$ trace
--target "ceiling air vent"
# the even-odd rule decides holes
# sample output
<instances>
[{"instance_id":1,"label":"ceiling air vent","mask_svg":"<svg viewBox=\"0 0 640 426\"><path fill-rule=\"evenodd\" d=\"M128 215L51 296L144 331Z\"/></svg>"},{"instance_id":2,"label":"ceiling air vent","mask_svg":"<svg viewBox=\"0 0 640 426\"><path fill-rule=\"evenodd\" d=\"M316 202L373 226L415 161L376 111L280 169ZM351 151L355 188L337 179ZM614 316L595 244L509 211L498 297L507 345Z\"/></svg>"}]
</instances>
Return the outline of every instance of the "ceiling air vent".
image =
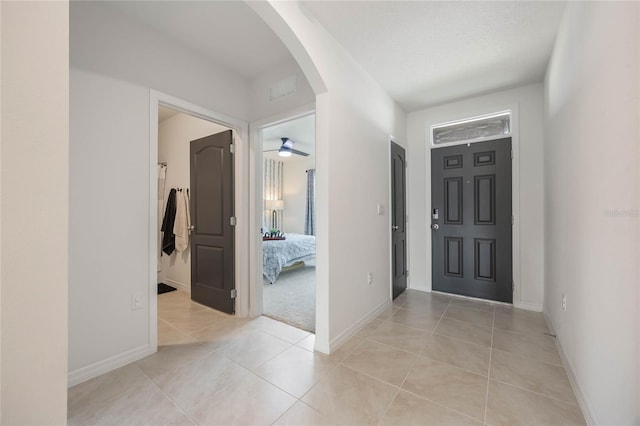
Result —
<instances>
[{"instance_id":1,"label":"ceiling air vent","mask_svg":"<svg viewBox=\"0 0 640 426\"><path fill-rule=\"evenodd\" d=\"M273 102L280 99L290 96L296 92L297 78L296 74L286 78L275 83L269 87L268 92L268 98L269 102Z\"/></svg>"}]
</instances>

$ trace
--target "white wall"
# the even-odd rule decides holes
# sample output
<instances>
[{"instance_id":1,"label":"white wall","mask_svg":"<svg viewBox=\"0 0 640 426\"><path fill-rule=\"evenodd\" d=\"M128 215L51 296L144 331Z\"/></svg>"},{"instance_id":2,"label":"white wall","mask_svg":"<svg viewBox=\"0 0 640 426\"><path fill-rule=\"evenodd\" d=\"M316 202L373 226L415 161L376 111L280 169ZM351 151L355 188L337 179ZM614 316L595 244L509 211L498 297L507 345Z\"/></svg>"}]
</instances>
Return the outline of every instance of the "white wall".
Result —
<instances>
[{"instance_id":1,"label":"white wall","mask_svg":"<svg viewBox=\"0 0 640 426\"><path fill-rule=\"evenodd\" d=\"M79 381L147 354L150 348L149 323L149 186L150 88L164 92L214 111L239 118L247 117L246 85L242 79L157 33L114 13L102 5L89 2L73 2L70 7L70 133L70 217L69 290L69 367L72 381ZM136 292L142 293L144 308L136 311L131 310L131 297Z\"/></svg>"},{"instance_id":2,"label":"white wall","mask_svg":"<svg viewBox=\"0 0 640 426\"><path fill-rule=\"evenodd\" d=\"M68 123L68 6L66 2L1 2L1 21L2 87L0 169L1 195L0 226L2 230L0 249L1 314L0 319L2 340L0 423L10 425L67 424L67 323L68 255L68 163L69 132Z\"/></svg>"},{"instance_id":3,"label":"white wall","mask_svg":"<svg viewBox=\"0 0 640 426\"><path fill-rule=\"evenodd\" d=\"M409 252L410 288L431 291L431 236L430 223L431 188L429 127L433 124L499 111L515 106L517 110L517 127L512 139L520 145L515 160L519 167L519 195L520 217L516 217L514 227L520 232L520 271L514 270L517 291L514 295L514 305L542 311L544 285L543 285L544 263L543 182L543 84L535 84L460 101L410 113L408 117L408 148Z\"/></svg>"},{"instance_id":4,"label":"white wall","mask_svg":"<svg viewBox=\"0 0 640 426\"><path fill-rule=\"evenodd\" d=\"M390 300L390 222L388 214L377 216L376 203L389 204L390 134L394 134L401 143L405 141L406 123L404 113L380 87L302 7L298 2L251 3L251 5L276 32L291 50L317 91L325 84L328 91L317 96L316 108L317 232L317 300L316 349L326 351L339 344L352 333L360 323ZM373 285L367 285L367 272L373 272ZM306 49L306 54L300 51L300 45ZM322 309L328 305L328 313ZM323 81L317 80L318 73Z\"/></svg>"},{"instance_id":5,"label":"white wall","mask_svg":"<svg viewBox=\"0 0 640 426\"><path fill-rule=\"evenodd\" d=\"M640 324L638 291L639 225L638 145L639 141L639 13L639 3L577 2L568 4L546 77L545 190L545 312L556 333L574 381L585 416L594 424L632 425L640 423L639 362L638 336ZM567 296L567 311L561 310L562 293Z\"/></svg>"},{"instance_id":6,"label":"white wall","mask_svg":"<svg viewBox=\"0 0 640 426\"><path fill-rule=\"evenodd\" d=\"M70 64L72 68L78 68L106 75L144 87L148 87L189 101L193 103L247 121L249 109L247 98L248 91L246 82L242 77L192 50L188 47L162 35L96 1L97 2L72 2L70 9Z\"/></svg>"},{"instance_id":7,"label":"white wall","mask_svg":"<svg viewBox=\"0 0 640 426\"><path fill-rule=\"evenodd\" d=\"M266 72L262 75L252 80L249 84L249 92L250 108L249 112L251 121L255 121L267 118L291 111L301 106L312 104L315 100L315 95L304 74L295 61L291 59ZM268 96L268 90L273 84L293 75L297 76L296 93L270 102Z\"/></svg>"},{"instance_id":8,"label":"white wall","mask_svg":"<svg viewBox=\"0 0 640 426\"><path fill-rule=\"evenodd\" d=\"M185 114L180 113L160 123L158 130L158 161L167 163L164 201L165 206L171 188L190 188L190 142L194 140L227 130L224 126ZM177 286L190 293L191 277L191 256L190 247L182 253L175 251L170 257L163 253L161 257L161 271L159 275L159 280L168 284ZM160 217L159 227L163 224ZM164 205L162 212L164 216Z\"/></svg>"}]
</instances>

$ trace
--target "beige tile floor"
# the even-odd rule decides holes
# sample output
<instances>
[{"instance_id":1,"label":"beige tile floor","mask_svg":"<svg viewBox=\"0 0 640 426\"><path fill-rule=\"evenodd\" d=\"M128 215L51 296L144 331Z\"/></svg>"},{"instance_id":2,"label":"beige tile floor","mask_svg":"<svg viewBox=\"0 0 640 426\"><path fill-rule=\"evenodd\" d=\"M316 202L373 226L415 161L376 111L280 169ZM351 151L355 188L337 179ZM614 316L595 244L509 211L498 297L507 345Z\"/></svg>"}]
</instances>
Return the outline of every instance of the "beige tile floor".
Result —
<instances>
[{"instance_id":1,"label":"beige tile floor","mask_svg":"<svg viewBox=\"0 0 640 426\"><path fill-rule=\"evenodd\" d=\"M190 425L194 424L299 425L359 424L414 425L569 425L585 423L551 337L542 314L437 294L409 290L394 301L393 306L373 320L330 356L313 353L313 335L265 317L243 320L214 311L190 301L187 295L179 291L160 295L158 299L159 351L154 355L69 389L69 425L106 424Z\"/></svg>"}]
</instances>

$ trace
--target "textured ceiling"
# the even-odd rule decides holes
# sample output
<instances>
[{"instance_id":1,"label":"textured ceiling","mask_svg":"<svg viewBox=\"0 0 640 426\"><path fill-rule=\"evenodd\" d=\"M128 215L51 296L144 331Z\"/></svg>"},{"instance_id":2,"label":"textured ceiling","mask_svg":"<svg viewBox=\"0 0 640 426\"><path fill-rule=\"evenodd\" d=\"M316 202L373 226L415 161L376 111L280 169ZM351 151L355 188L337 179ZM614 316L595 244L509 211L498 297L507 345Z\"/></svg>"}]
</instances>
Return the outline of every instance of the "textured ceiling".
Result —
<instances>
[{"instance_id":1,"label":"textured ceiling","mask_svg":"<svg viewBox=\"0 0 640 426\"><path fill-rule=\"evenodd\" d=\"M105 1L103 3L186 45L227 68L249 79L254 78L283 62L289 61L293 58L281 41L253 10L242 1Z\"/></svg>"},{"instance_id":2,"label":"textured ceiling","mask_svg":"<svg viewBox=\"0 0 640 426\"><path fill-rule=\"evenodd\" d=\"M542 81L564 8L564 2L523 1L494 2L480 1L304 1L305 6L362 67L369 72L407 112L429 106L519 85Z\"/></svg>"},{"instance_id":3,"label":"textured ceiling","mask_svg":"<svg viewBox=\"0 0 640 426\"><path fill-rule=\"evenodd\" d=\"M542 81L565 5L563 1L311 1L304 0L304 6L350 54L407 112L413 110L529 83ZM105 4L185 44L231 70L249 79L254 78L282 62L291 60L290 53L267 25L242 1L110 1Z\"/></svg>"}]
</instances>

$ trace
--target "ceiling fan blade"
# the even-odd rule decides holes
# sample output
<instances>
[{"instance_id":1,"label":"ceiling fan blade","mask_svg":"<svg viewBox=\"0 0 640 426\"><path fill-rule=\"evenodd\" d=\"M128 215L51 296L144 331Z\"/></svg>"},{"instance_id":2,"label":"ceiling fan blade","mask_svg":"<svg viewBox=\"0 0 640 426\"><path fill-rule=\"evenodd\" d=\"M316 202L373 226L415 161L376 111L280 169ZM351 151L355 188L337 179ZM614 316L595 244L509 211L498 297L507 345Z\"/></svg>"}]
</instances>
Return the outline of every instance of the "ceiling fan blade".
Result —
<instances>
[{"instance_id":1,"label":"ceiling fan blade","mask_svg":"<svg viewBox=\"0 0 640 426\"><path fill-rule=\"evenodd\" d=\"M300 155L301 156L305 156L305 157L310 155L311 154L307 153L294 149L290 149L290 151L294 154Z\"/></svg>"},{"instance_id":2,"label":"ceiling fan blade","mask_svg":"<svg viewBox=\"0 0 640 426\"><path fill-rule=\"evenodd\" d=\"M264 150L261 152L276 152L280 150L280 148L275 148L277 149Z\"/></svg>"}]
</instances>

